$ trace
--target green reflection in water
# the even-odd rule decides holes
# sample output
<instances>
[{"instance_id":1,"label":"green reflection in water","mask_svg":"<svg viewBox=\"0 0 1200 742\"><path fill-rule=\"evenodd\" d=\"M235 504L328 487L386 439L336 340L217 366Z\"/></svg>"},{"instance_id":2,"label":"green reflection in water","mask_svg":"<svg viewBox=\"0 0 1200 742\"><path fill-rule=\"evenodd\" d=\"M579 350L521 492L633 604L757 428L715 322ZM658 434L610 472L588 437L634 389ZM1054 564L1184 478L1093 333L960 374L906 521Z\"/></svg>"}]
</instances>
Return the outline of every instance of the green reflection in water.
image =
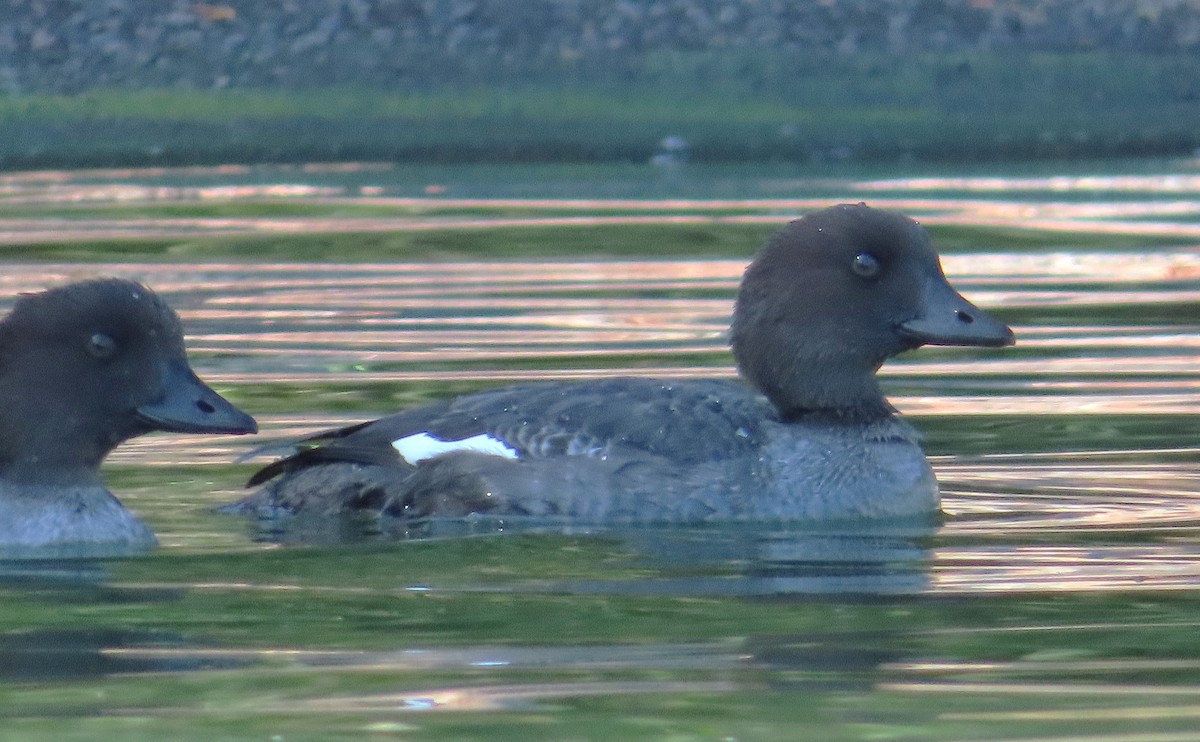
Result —
<instances>
[{"instance_id":1,"label":"green reflection in water","mask_svg":"<svg viewBox=\"0 0 1200 742\"><path fill-rule=\"evenodd\" d=\"M176 649L175 664L116 676L0 684L5 735L125 735L130 738L275 735L303 739L397 730L416 738L660 738L788 738L800 732L825 738L992 739L999 722L1011 736L1097 735L1150 730L1185 731L1194 720L1200 647L1193 639L1200 599L1187 593L937 598L714 597L547 594L527 589L547 577L647 578L625 549L606 539L520 537L412 544L368 549L308 549L220 556L159 554L143 560L110 563L114 586L3 590L9 636L29 632L33 647L42 626L80 635L122 631L131 648ZM609 645L678 648L678 657L699 652L702 666L680 667L660 654L646 666L625 659L608 668L584 647ZM494 646L497 663L453 659L431 668L402 650ZM559 659L544 667L505 660L504 647L579 647L580 660ZM202 658L197 646L262 650L226 658L237 666L189 672ZM431 577L439 586L418 593L397 588ZM320 658L267 651L308 648L335 654ZM503 588L502 593L463 591L470 587Z\"/></svg>"},{"instance_id":2,"label":"green reflection in water","mask_svg":"<svg viewBox=\"0 0 1200 742\"><path fill-rule=\"evenodd\" d=\"M338 262L409 261L439 261L549 257L738 257L749 258L782 221L764 224L710 223L679 224L563 225L528 227L453 227L407 230L400 224L395 231L356 232L352 217L338 226L338 232L314 233L310 230L276 236L189 235L164 239L149 233L143 238L23 244L11 249L23 260L107 261L116 260L189 260L207 258L250 258L275 261L324 261L335 255ZM967 253L993 249L1033 251L1066 245L1079 250L1123 250L1156 245L1189 244L1194 238L1153 235L1115 235L1085 231L1065 232L935 224L929 227L935 242L943 253ZM257 216L271 219L272 209L265 207Z\"/></svg>"},{"instance_id":3,"label":"green reflection in water","mask_svg":"<svg viewBox=\"0 0 1200 742\"><path fill-rule=\"evenodd\" d=\"M1200 429L1196 416L1137 412L1138 380L1188 389L1187 349L1162 346L1182 359L1169 374L1152 368L1161 348L1105 345L1110 334L1139 325L1163 325L1142 334L1194 331L1194 300L1173 301L1002 306L996 314L1059 341L1063 324L1084 346L1026 344L985 358L1007 372L976 365L936 374L936 365L986 356L929 349L897 362L883 383L895 399L972 395L1002 405L1007 395L1062 397L1060 412L914 413L958 513L943 531L850 556L802 550L771 561L754 552L657 552L616 535L522 535L405 541L281 547L256 541L245 522L211 513L212 506L235 499L253 466L226 463L255 442L238 439L202 456L192 447L115 457L106 470L107 483L162 537L164 548L142 559L7 566L0 602L0 739L361 738L365 733L419 739L968 739L1193 735L1200 709L1200 597L1186 584L1198 532L1188 471ZM492 228L245 238L195 236L9 248L27 260L184 260L192 257L283 260L406 261L592 255L747 257L772 225L706 223ZM234 378L221 392L280 427L335 414L362 418L499 383L436 378L438 371L603 369L654 366L729 368L722 341L709 339L712 350L421 362L312 360L313 376L338 374L336 381L268 382L269 372L242 379L238 347L214 345L196 358ZM1188 242L1182 238L934 224L931 229L944 252L1100 252ZM367 217L395 213L381 207L305 203L81 209L74 216ZM1125 413L1075 414L1071 392L1046 382L1096 382L1086 389L1129 403ZM1134 355L1143 363L1138 372L1030 371L1036 363L1093 356L1100 365ZM868 590L786 591L791 586L844 586L861 572L905 594L887 596ZM482 208L438 211L439 216L522 216L556 211ZM1122 289L1192 290L1188 275ZM430 378L392 382L371 379L373 372L422 371ZM1144 468L1135 483L1106 478L1118 464ZM687 296L731 296L733 291L707 285L683 292ZM1076 478L1054 479L1065 461L1086 467ZM1126 590L1094 587L1104 577L1120 578ZM1107 521L1086 520L1099 506L1112 510ZM1103 285L1102 272L1096 282L1071 286L1086 294ZM1071 454L1071 458L1032 458L1038 452ZM673 295L656 287L636 295ZM1024 291L1020 278L1002 289Z\"/></svg>"}]
</instances>

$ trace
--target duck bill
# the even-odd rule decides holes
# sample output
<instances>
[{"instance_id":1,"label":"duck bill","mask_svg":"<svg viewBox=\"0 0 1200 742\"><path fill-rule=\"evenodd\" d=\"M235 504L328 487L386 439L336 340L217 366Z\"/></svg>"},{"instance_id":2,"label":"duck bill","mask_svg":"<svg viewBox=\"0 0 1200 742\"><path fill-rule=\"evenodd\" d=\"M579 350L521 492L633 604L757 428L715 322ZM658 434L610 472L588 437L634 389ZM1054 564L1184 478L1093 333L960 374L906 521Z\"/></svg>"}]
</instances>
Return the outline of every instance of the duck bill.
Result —
<instances>
[{"instance_id":1,"label":"duck bill","mask_svg":"<svg viewBox=\"0 0 1200 742\"><path fill-rule=\"evenodd\" d=\"M151 425L153 429L171 432L198 433L248 434L257 432L257 424L254 419L234 406L201 381L185 362L167 363L161 380L163 395L161 399L138 407L136 411L140 418Z\"/></svg>"},{"instance_id":2,"label":"duck bill","mask_svg":"<svg viewBox=\"0 0 1200 742\"><path fill-rule=\"evenodd\" d=\"M918 317L900 323L897 328L900 334L919 345L973 346L998 347L1013 345L1016 337L1009 327L997 321L972 304L955 291L940 277L928 281L922 292L921 311Z\"/></svg>"}]
</instances>

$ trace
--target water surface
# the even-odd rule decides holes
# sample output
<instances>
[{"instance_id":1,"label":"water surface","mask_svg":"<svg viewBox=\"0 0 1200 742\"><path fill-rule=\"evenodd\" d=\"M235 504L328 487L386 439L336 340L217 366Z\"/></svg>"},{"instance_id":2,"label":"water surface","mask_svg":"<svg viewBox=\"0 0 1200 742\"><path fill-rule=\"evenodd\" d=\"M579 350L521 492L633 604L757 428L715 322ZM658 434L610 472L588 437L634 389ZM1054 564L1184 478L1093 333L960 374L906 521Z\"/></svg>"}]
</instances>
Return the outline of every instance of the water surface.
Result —
<instances>
[{"instance_id":1,"label":"water surface","mask_svg":"<svg viewBox=\"0 0 1200 742\"><path fill-rule=\"evenodd\" d=\"M945 272L970 299L1015 326L1020 344L1008 350L926 348L891 361L880 374L890 399L922 432L943 489L945 521L937 524L600 529L484 521L414 527L362 522L270 533L210 510L237 497L254 464L232 462L256 443L250 439L153 435L122 446L105 465L110 487L158 533L163 546L150 556L123 560L7 562L0 592L0 736L332 739L371 733L409 738L948 739L1189 739L1200 715L1200 448L1200 176L1191 162L1020 172L794 174L733 168L647 174L646 168L413 170L373 167L13 174L0 187L0 243L8 244L0 297L98 273L134 277L158 289L180 312L199 374L258 417L267 440L374 417L424 400L514 381L629 375L733 377L725 330L740 273L761 236L796 214L832 202L866 200L921 216L942 246ZM698 255L587 244L588 234L616 240L707 234ZM440 244L480 237L507 242L508 253L444 254ZM288 259L287 244L329 234L322 260ZM444 242L356 243L364 234L401 235L420 232Z\"/></svg>"}]
</instances>

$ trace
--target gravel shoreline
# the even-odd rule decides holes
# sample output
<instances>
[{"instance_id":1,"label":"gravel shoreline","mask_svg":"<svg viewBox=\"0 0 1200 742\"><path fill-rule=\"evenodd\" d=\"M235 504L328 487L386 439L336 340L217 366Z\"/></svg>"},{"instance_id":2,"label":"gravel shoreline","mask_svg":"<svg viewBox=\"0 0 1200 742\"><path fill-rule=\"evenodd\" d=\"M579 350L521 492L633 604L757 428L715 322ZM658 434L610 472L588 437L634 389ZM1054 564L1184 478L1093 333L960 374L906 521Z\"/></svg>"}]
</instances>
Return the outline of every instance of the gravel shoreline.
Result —
<instances>
[{"instance_id":1,"label":"gravel shoreline","mask_svg":"<svg viewBox=\"0 0 1200 742\"><path fill-rule=\"evenodd\" d=\"M671 53L783 50L800 55L851 55L863 51L899 56L936 51L1105 51L1139 53L1200 52L1200 2L1193 0L816 0L807 3L782 0L520 0L295 0L275 3L248 0L207 3L153 0L0 0L0 95L74 93L101 88L305 88L347 84L390 88L461 81L512 80L528 75L635 74L669 62Z\"/></svg>"}]
</instances>

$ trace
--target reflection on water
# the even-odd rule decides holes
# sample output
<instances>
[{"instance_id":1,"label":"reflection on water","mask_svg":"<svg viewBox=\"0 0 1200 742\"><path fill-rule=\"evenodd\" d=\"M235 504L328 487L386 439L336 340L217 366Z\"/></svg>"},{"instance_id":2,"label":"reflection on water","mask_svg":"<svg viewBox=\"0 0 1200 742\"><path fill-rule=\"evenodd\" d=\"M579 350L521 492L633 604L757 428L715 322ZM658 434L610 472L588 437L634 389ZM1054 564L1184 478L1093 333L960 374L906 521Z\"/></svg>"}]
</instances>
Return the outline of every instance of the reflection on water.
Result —
<instances>
[{"instance_id":1,"label":"reflection on water","mask_svg":"<svg viewBox=\"0 0 1200 742\"><path fill-rule=\"evenodd\" d=\"M106 465L114 491L153 525L164 547L139 561L8 564L0 573L0 595L13 607L0 636L0 684L90 679L115 693L108 701L68 694L68 714L134 722L196 717L195 696L229 714L231 736L414 732L462 737L461 715L486 715L490 739L519 719L554 726L578 713L613 738L666 736L708 713L717 719L704 729L753 738L801 728L822 739L846 725L856 738L1104 738L1124 718L1168 734L1193 729L1200 664L1193 637L1200 615L1200 324L1200 180L1194 174L1034 177L711 178L676 199L651 201L619 177L586 186L559 171L488 188L442 174L445 199L420 196L434 174L356 167L16 174L0 178L0 243L218 234L630 223L776 223L811 207L860 198L916 213L941 228L1034 226L1063 234L1040 247L991 241L944 255L945 272L972 300L1014 325L1020 344L1001 351L929 348L889 362L880 375L890 400L921 429L944 492L945 522L781 529L776 526L615 530L489 519L412 528L365 521L264 534L210 509L235 498L253 465L231 463L256 442L200 436L150 435L119 448ZM575 253L552 260L443 262L382 254L370 263L229 261L67 263L9 261L0 277L0 309L17 293L101 272L150 283L180 311L198 373L259 418L266 441L354 422L443 395L514 381L629 375L732 378L725 329L744 258L597 260ZM200 203L389 208L387 216L98 214L93 208ZM59 697L32 683L12 700L51 732ZM451 721L411 722L414 710Z\"/></svg>"},{"instance_id":2,"label":"reflection on water","mask_svg":"<svg viewBox=\"0 0 1200 742\"><path fill-rule=\"evenodd\" d=\"M1200 250L1186 246L1099 254L987 252L944 256L944 267L956 285L982 306L1014 321L1021 343L1012 350L924 349L889 363L880 373L895 405L934 437L929 449L943 486L949 520L941 536L957 541L953 551L935 549L887 585L868 574L856 583L807 575L821 559L784 560L806 574L792 583L744 584L735 591L946 590L1099 589L1126 575L1144 588L1176 585L1193 577L1193 569L1140 568L1144 561L1089 550L1088 570L1063 572L1062 562L1085 553L1076 549L1050 560L1016 548L998 554L994 541L1058 531L1073 534L1117 528L1146 535L1200 525L1194 424L1185 416L1200 413L1200 323L1187 313L1161 315L1156 308L1200 305ZM407 403L408 390L459 384L487 385L526 380L630 374L676 377L733 377L725 332L742 260L578 261L562 262L317 264L201 263L11 264L0 282L6 301L15 293L97 272L143 279L167 297L182 316L197 369L222 391L269 401L272 409L256 410L265 436L283 438L376 416ZM1078 427L1063 453L1046 458L1037 439L996 440L989 418L1061 416L1165 415L1168 422L1151 450L1114 448L1102 425ZM121 447L110 460L113 467L189 468L226 465L253 444L234 438L150 436ZM162 540L195 548L205 543L193 523L175 518ZM135 493L134 507L169 509L169 492ZM235 478L213 494L213 500L234 499ZM1191 562L1193 554L1177 551L1164 564ZM768 548L753 559L778 567ZM908 579L930 568L933 579ZM983 456L964 455L992 446Z\"/></svg>"}]
</instances>

